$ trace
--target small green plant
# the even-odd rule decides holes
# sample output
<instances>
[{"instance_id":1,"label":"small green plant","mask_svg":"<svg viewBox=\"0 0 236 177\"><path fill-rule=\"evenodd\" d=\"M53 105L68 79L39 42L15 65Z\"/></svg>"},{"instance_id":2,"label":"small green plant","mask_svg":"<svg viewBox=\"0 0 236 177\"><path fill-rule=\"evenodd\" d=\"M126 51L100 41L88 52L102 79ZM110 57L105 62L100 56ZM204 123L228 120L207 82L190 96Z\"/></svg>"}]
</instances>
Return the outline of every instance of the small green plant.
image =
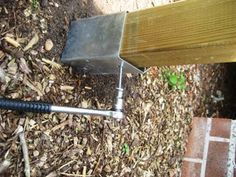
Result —
<instances>
[{"instance_id":1,"label":"small green plant","mask_svg":"<svg viewBox=\"0 0 236 177\"><path fill-rule=\"evenodd\" d=\"M128 155L130 151L129 145L126 143L125 142L122 148L122 151L123 153Z\"/></svg>"},{"instance_id":2,"label":"small green plant","mask_svg":"<svg viewBox=\"0 0 236 177\"><path fill-rule=\"evenodd\" d=\"M38 9L39 5L39 0L32 0L32 9L34 10Z\"/></svg>"},{"instance_id":3,"label":"small green plant","mask_svg":"<svg viewBox=\"0 0 236 177\"><path fill-rule=\"evenodd\" d=\"M166 81L167 79L168 84L172 90L185 90L186 88L186 79L183 73L181 72L177 73L179 72L169 71L171 70L167 70L163 72L163 76Z\"/></svg>"}]
</instances>

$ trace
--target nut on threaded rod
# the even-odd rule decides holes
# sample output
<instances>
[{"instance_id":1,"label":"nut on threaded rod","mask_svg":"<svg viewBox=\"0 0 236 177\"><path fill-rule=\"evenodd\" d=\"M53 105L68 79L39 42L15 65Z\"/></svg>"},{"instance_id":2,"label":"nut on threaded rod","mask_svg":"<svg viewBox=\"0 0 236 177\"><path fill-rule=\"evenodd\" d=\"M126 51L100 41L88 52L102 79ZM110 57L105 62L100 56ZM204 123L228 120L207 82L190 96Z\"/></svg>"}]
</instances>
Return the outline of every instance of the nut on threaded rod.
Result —
<instances>
[{"instance_id":1,"label":"nut on threaded rod","mask_svg":"<svg viewBox=\"0 0 236 177\"><path fill-rule=\"evenodd\" d=\"M115 107L116 111L123 111L123 89L119 88L117 88L118 92L118 94Z\"/></svg>"}]
</instances>

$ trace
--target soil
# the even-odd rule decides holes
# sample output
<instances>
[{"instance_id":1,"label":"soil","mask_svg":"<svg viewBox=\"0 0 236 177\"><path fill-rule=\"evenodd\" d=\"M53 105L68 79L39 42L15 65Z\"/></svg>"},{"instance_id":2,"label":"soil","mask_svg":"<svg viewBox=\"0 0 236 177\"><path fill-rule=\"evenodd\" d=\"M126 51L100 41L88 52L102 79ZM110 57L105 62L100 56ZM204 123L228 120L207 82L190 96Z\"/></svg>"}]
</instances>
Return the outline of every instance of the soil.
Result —
<instances>
[{"instance_id":1,"label":"soil","mask_svg":"<svg viewBox=\"0 0 236 177\"><path fill-rule=\"evenodd\" d=\"M234 65L193 65L170 67L153 67L144 75L137 76L128 74L124 77L125 97L125 118L121 123L105 117L59 114L45 114L19 113L12 111L1 111L0 120L0 162L7 158L11 163L4 176L23 176L24 170L24 162L18 138L14 133L18 126L22 119L29 152L31 171L31 176L74 176L78 175L111 176L180 176L181 172L182 158L185 151L186 138L190 130L190 123L193 116L210 116L214 117L225 116L230 118L234 116L233 110L235 106L235 96L231 96L236 85L230 80L235 77ZM1 0L0 14L1 18L0 79L1 96L26 100L40 100L60 105L99 109L112 109L116 92L116 88L118 77L114 75L106 76L88 75L77 73L70 67L60 64L60 55L63 50L70 22L78 19L111 12L116 12L122 10L131 10L168 3L168 1L142 1L129 1L130 9L124 9L127 1L118 1L119 5L112 5L111 10L109 6L115 1L57 0L42 0L40 5L32 9L32 3L24 0L12 1ZM167 81L163 77L163 73L167 70L185 73L187 89L182 91L170 89ZM40 40L28 50L22 50L37 32ZM15 47L5 41L6 34L20 43L20 47ZM51 51L45 51L44 44L47 39L51 39L54 45ZM213 96L220 98L224 97L223 101L214 102ZM30 10L30 14L26 16L26 9Z\"/></svg>"},{"instance_id":2,"label":"soil","mask_svg":"<svg viewBox=\"0 0 236 177\"><path fill-rule=\"evenodd\" d=\"M235 119L236 114L234 110L236 101L235 89L236 87L234 80L235 76L235 67L236 67L235 63L227 63L224 64L201 65L201 78L200 94L198 95L199 99L198 103L199 103L194 112L194 115L200 117L210 117Z\"/></svg>"}]
</instances>

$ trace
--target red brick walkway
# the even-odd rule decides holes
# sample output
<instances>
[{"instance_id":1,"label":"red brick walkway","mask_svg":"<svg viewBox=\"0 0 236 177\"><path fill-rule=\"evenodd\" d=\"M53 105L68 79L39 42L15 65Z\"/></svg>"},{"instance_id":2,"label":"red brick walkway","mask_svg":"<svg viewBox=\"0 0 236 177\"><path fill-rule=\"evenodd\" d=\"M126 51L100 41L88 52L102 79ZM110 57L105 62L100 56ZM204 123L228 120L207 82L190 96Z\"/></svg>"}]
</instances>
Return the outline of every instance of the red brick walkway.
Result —
<instances>
[{"instance_id":1,"label":"red brick walkway","mask_svg":"<svg viewBox=\"0 0 236 177\"><path fill-rule=\"evenodd\" d=\"M235 158L236 134L236 121L228 119L194 118L192 124L192 130L188 139L187 151L183 160L182 177L236 177L235 162Z\"/></svg>"}]
</instances>

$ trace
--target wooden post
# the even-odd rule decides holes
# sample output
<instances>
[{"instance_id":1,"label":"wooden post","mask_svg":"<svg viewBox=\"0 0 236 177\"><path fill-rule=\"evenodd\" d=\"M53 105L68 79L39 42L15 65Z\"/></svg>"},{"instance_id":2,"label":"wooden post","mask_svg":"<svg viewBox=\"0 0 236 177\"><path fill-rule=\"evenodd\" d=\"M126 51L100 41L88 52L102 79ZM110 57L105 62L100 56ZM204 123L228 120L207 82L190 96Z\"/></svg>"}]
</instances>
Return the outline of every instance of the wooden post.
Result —
<instances>
[{"instance_id":1,"label":"wooden post","mask_svg":"<svg viewBox=\"0 0 236 177\"><path fill-rule=\"evenodd\" d=\"M236 62L236 0L188 0L169 5L128 13L126 20L125 27L120 54L122 58L138 67L160 66L167 65L193 64L202 63L213 63Z\"/></svg>"}]
</instances>

